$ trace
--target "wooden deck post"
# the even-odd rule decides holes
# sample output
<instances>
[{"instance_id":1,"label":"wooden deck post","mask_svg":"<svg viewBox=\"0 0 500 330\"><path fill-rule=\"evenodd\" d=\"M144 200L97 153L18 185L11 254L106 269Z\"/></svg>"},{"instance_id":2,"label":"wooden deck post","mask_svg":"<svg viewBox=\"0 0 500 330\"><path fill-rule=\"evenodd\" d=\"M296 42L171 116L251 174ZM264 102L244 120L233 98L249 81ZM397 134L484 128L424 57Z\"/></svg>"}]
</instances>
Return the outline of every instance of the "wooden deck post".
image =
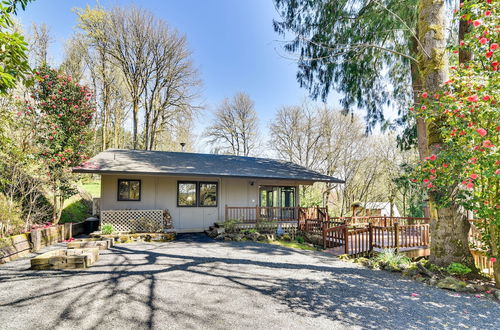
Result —
<instances>
[{"instance_id":1,"label":"wooden deck post","mask_svg":"<svg viewBox=\"0 0 500 330\"><path fill-rule=\"evenodd\" d=\"M323 241L323 247L325 250L327 246L326 234L326 230L327 228L325 220L322 224Z\"/></svg>"},{"instance_id":2,"label":"wooden deck post","mask_svg":"<svg viewBox=\"0 0 500 330\"><path fill-rule=\"evenodd\" d=\"M225 221L229 220L228 219L228 206L226 203L225 208Z\"/></svg>"},{"instance_id":3,"label":"wooden deck post","mask_svg":"<svg viewBox=\"0 0 500 330\"><path fill-rule=\"evenodd\" d=\"M343 229L344 229L344 233L345 249L345 254L349 254L349 240L348 231L348 227L346 224Z\"/></svg>"},{"instance_id":4,"label":"wooden deck post","mask_svg":"<svg viewBox=\"0 0 500 330\"><path fill-rule=\"evenodd\" d=\"M372 224L370 221L368 224L369 240L369 252L371 253L373 250L373 229Z\"/></svg>"},{"instance_id":5,"label":"wooden deck post","mask_svg":"<svg viewBox=\"0 0 500 330\"><path fill-rule=\"evenodd\" d=\"M394 226L395 244L395 249L397 253L399 250L399 226L398 222L394 222Z\"/></svg>"}]
</instances>

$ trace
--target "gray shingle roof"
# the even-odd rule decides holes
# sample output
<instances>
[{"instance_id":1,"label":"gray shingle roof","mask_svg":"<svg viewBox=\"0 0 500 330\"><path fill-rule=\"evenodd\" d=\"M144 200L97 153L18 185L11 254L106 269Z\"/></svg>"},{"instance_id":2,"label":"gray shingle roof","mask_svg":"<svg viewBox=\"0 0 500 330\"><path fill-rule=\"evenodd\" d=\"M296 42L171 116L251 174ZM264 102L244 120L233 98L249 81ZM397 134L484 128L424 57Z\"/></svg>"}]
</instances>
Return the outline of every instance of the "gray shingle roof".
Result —
<instances>
[{"instance_id":1,"label":"gray shingle roof","mask_svg":"<svg viewBox=\"0 0 500 330\"><path fill-rule=\"evenodd\" d=\"M83 164L73 168L73 173L147 174L193 176L240 177L245 178L276 179L323 182L344 183L342 180L321 174L290 162L262 158L194 153L154 151L110 149L100 153Z\"/></svg>"}]
</instances>

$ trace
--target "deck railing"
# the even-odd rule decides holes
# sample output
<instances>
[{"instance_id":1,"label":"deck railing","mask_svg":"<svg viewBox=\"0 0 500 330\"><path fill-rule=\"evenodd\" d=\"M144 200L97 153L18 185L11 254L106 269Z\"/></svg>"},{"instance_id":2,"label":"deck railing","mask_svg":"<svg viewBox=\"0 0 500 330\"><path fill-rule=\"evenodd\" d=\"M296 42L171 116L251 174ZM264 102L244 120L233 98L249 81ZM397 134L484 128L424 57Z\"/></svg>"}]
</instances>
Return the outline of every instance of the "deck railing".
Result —
<instances>
[{"instance_id":1,"label":"deck railing","mask_svg":"<svg viewBox=\"0 0 500 330\"><path fill-rule=\"evenodd\" d=\"M317 220L326 221L329 219L327 207L271 207L251 206L243 207L227 206L226 204L225 211L225 220L237 220L243 223L254 223L261 220L270 221L294 221Z\"/></svg>"}]
</instances>

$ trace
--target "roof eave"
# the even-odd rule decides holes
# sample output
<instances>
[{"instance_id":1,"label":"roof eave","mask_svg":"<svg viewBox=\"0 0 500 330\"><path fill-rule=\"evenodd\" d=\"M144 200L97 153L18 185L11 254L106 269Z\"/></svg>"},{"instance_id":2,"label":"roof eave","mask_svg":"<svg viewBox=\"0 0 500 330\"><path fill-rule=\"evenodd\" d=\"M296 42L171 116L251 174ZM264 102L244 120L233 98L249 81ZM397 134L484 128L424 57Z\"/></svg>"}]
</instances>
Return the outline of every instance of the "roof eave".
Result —
<instances>
[{"instance_id":1,"label":"roof eave","mask_svg":"<svg viewBox=\"0 0 500 330\"><path fill-rule=\"evenodd\" d=\"M332 178L318 178L316 179L310 178L280 177L253 176L235 175L214 174L194 173L177 173L155 172L127 171L102 170L96 169L73 168L71 173L90 174L105 174L128 175L136 175L179 176L206 177L222 177L233 178L252 179L275 180L288 180L293 181L312 182L316 182L335 183L342 184L346 182L340 179Z\"/></svg>"}]
</instances>

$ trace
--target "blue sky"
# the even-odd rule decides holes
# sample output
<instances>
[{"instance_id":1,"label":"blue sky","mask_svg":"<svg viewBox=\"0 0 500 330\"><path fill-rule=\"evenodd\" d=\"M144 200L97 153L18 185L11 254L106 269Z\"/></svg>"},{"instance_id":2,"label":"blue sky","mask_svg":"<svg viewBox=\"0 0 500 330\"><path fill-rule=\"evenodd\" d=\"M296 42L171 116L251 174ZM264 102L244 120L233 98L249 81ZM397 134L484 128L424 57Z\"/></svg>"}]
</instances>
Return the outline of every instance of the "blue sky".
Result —
<instances>
[{"instance_id":1,"label":"blue sky","mask_svg":"<svg viewBox=\"0 0 500 330\"><path fill-rule=\"evenodd\" d=\"M194 62L200 72L203 81L202 102L208 107L198 118L198 127L203 126L210 117L210 113L224 97L231 96L239 90L248 93L254 101L261 121L261 130L265 133L268 122L272 119L277 108L281 106L301 103L308 95L306 90L300 88L296 80L296 63L288 57L281 48L280 37L273 31L272 20L277 16L272 0L180 0L104 1L99 3L108 9L116 5L126 6L131 4L148 9L187 36ZM74 32L77 18L71 9L88 5L94 6L97 1L63 0L37 0L29 4L25 12L21 12L18 17L27 30L33 22L47 24L54 39L50 51L53 64L58 65L63 57L64 44ZM338 95L332 94L328 103L333 106L338 106Z\"/></svg>"}]
</instances>

